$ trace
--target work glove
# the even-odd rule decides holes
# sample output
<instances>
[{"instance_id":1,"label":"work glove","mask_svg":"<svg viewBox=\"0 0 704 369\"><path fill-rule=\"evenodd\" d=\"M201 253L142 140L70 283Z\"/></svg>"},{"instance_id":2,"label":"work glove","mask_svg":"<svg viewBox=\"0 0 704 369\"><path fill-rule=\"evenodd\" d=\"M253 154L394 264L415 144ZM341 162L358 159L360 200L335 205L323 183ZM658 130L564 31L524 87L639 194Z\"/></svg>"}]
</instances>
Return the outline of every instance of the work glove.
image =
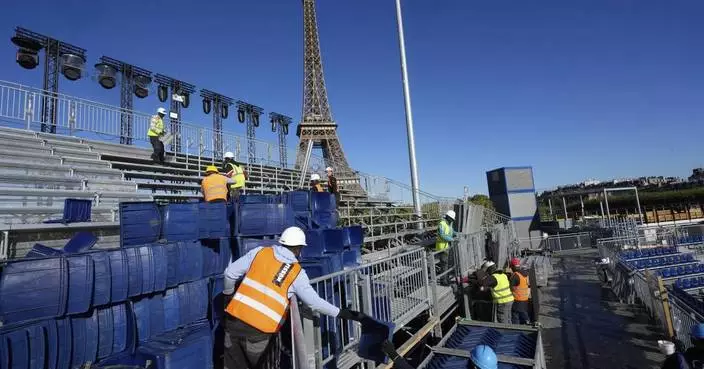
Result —
<instances>
[{"instance_id":1,"label":"work glove","mask_svg":"<svg viewBox=\"0 0 704 369\"><path fill-rule=\"evenodd\" d=\"M341 308L339 313L337 317L341 319L360 321L364 319L366 315L362 313L357 311L351 310L347 308Z\"/></svg>"},{"instance_id":2,"label":"work glove","mask_svg":"<svg viewBox=\"0 0 704 369\"><path fill-rule=\"evenodd\" d=\"M388 341L390 340L385 340L382 344L382 348L381 346L382 352L384 352L392 361L395 360L399 356L392 342Z\"/></svg>"}]
</instances>

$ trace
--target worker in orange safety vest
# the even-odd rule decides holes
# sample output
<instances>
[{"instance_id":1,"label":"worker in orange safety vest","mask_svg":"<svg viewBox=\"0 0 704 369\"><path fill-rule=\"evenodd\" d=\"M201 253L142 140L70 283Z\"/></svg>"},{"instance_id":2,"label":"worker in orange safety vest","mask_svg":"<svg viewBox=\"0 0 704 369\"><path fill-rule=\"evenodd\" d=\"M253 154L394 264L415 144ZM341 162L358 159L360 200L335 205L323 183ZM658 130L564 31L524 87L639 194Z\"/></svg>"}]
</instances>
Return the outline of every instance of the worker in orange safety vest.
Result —
<instances>
[{"instance_id":1,"label":"worker in orange safety vest","mask_svg":"<svg viewBox=\"0 0 704 369\"><path fill-rule=\"evenodd\" d=\"M225 347L224 364L225 369L247 369L259 368L265 359L270 340L277 334L287 318L289 307L289 299L294 295L313 310L328 316L358 321L364 318L364 314L335 306L322 299L313 288L305 271L298 262L302 247L306 246L306 235L299 227L288 227L282 234L277 244L269 247L259 247L252 250L228 266L224 273L225 317L224 322L225 338L224 343ZM239 287L234 287L239 281Z\"/></svg>"},{"instance_id":2,"label":"worker in orange safety vest","mask_svg":"<svg viewBox=\"0 0 704 369\"><path fill-rule=\"evenodd\" d=\"M510 265L512 272L510 279L511 290L513 294L514 300L512 307L512 324L530 324L529 308L530 288L529 279L526 272L521 269L520 259L514 258L510 261Z\"/></svg>"},{"instance_id":3,"label":"worker in orange safety vest","mask_svg":"<svg viewBox=\"0 0 704 369\"><path fill-rule=\"evenodd\" d=\"M206 168L206 175L201 182L201 191L206 202L212 202L227 201L228 195L228 185L233 183L235 181L219 173L217 167L211 165Z\"/></svg>"}]
</instances>

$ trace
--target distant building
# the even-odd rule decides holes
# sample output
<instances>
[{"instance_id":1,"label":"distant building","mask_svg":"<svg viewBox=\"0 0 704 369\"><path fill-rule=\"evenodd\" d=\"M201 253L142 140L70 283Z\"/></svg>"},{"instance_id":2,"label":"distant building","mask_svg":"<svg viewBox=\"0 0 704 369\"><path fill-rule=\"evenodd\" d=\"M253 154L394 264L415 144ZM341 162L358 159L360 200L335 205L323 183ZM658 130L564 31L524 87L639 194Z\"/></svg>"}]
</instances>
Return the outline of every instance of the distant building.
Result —
<instances>
[{"instance_id":1,"label":"distant building","mask_svg":"<svg viewBox=\"0 0 704 369\"><path fill-rule=\"evenodd\" d=\"M694 168L692 171L692 175L688 178L689 182L700 183L698 184L704 183L704 168Z\"/></svg>"}]
</instances>

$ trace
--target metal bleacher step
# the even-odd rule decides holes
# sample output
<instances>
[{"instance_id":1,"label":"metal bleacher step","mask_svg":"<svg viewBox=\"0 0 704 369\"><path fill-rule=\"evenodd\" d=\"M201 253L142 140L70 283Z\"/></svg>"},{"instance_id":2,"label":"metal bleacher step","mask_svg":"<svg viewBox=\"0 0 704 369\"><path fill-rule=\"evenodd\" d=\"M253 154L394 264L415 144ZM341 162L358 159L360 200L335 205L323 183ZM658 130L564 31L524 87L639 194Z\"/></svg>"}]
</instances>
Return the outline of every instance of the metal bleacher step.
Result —
<instances>
[{"instance_id":1,"label":"metal bleacher step","mask_svg":"<svg viewBox=\"0 0 704 369\"><path fill-rule=\"evenodd\" d=\"M53 146L52 151L53 155L63 157L61 156L66 156L80 158L92 159L99 160L100 158L99 154L94 152L90 152L87 148L83 149L74 149L62 147Z\"/></svg>"},{"instance_id":2,"label":"metal bleacher step","mask_svg":"<svg viewBox=\"0 0 704 369\"><path fill-rule=\"evenodd\" d=\"M201 186L197 184L186 184L170 183L148 182L137 182L138 188L143 189L157 189L170 190L181 190L200 191Z\"/></svg>"},{"instance_id":3,"label":"metal bleacher step","mask_svg":"<svg viewBox=\"0 0 704 369\"><path fill-rule=\"evenodd\" d=\"M46 139L52 142L56 142L77 143L82 143L82 139L80 137L65 135L48 133L40 132L36 132L35 136L39 139L42 140Z\"/></svg>"},{"instance_id":4,"label":"metal bleacher step","mask_svg":"<svg viewBox=\"0 0 704 369\"><path fill-rule=\"evenodd\" d=\"M124 192L137 192L138 188L137 183L131 181L121 180L115 180L109 179L100 178L96 179L86 179L86 190L99 191Z\"/></svg>"},{"instance_id":5,"label":"metal bleacher step","mask_svg":"<svg viewBox=\"0 0 704 369\"><path fill-rule=\"evenodd\" d=\"M110 168L110 163L99 159L91 159L78 157L66 156L60 156L62 165L75 167L92 168Z\"/></svg>"},{"instance_id":6,"label":"metal bleacher step","mask_svg":"<svg viewBox=\"0 0 704 369\"><path fill-rule=\"evenodd\" d=\"M83 167L69 166L73 171L75 176L84 177L90 179L120 180L122 180L123 176L122 172L116 169L108 168L89 168Z\"/></svg>"},{"instance_id":7,"label":"metal bleacher step","mask_svg":"<svg viewBox=\"0 0 704 369\"><path fill-rule=\"evenodd\" d=\"M59 190L47 191L43 189L23 188L0 187L0 207L49 206L56 206L63 203L65 198L94 199L99 198L99 204L116 203L122 201L128 201L130 200L139 201L151 200L151 195L135 192L93 191L67 190Z\"/></svg>"},{"instance_id":8,"label":"metal bleacher step","mask_svg":"<svg viewBox=\"0 0 704 369\"><path fill-rule=\"evenodd\" d=\"M24 160L30 162L34 162L43 160L52 161L59 161L57 157L52 159L51 153L51 149L40 146L26 146L2 145L0 148L0 157L4 159L15 158L12 160Z\"/></svg>"},{"instance_id":9,"label":"metal bleacher step","mask_svg":"<svg viewBox=\"0 0 704 369\"><path fill-rule=\"evenodd\" d=\"M195 176L190 176L169 174L148 172L132 171L127 170L122 172L126 178L133 179L147 179L155 181L178 181L200 183L203 177Z\"/></svg>"},{"instance_id":10,"label":"metal bleacher step","mask_svg":"<svg viewBox=\"0 0 704 369\"><path fill-rule=\"evenodd\" d=\"M0 154L0 168L4 173L13 174L22 174L27 176L40 175L44 175L57 177L64 176L70 176L71 168L67 167L61 167L59 162L53 164L40 161L36 162L29 162L22 160L12 160L5 157Z\"/></svg>"},{"instance_id":11,"label":"metal bleacher step","mask_svg":"<svg viewBox=\"0 0 704 369\"><path fill-rule=\"evenodd\" d=\"M77 141L60 139L57 137L50 137L42 136L38 138L43 144L45 146L57 148L71 149L76 150L89 151L89 146L83 143L78 140ZM68 137L66 136L60 136L63 137Z\"/></svg>"},{"instance_id":12,"label":"metal bleacher step","mask_svg":"<svg viewBox=\"0 0 704 369\"><path fill-rule=\"evenodd\" d=\"M52 190L54 189L73 190L81 190L85 189L86 181L80 178L67 176L46 176L38 175L28 176L24 174L15 174L0 172L0 187L27 188L32 188Z\"/></svg>"},{"instance_id":13,"label":"metal bleacher step","mask_svg":"<svg viewBox=\"0 0 704 369\"><path fill-rule=\"evenodd\" d=\"M46 207L31 206L25 207L8 208L0 207L0 223L5 224L33 224L40 223L52 219L60 219L63 214L63 206ZM93 207L91 210L91 220L95 222L112 222L116 220L117 212L117 207L111 206L106 207Z\"/></svg>"}]
</instances>

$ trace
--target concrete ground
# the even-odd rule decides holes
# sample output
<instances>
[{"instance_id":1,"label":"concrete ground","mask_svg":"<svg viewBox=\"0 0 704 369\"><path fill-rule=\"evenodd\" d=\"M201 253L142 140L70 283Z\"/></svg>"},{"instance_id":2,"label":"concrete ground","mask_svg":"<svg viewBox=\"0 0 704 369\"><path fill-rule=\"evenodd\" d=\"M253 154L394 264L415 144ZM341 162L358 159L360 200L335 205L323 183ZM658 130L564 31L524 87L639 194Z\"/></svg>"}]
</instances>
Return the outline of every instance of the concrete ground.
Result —
<instances>
[{"instance_id":1,"label":"concrete ground","mask_svg":"<svg viewBox=\"0 0 704 369\"><path fill-rule=\"evenodd\" d=\"M548 285L540 289L540 321L543 326L543 341L547 365L551 369L629 369L660 368L664 356L658 351L657 340L663 337L658 327L652 322L644 308L620 303L608 288L603 288L596 274L593 259L598 256L595 249L573 251L569 254L553 257L554 274L550 277Z\"/></svg>"}]
</instances>

